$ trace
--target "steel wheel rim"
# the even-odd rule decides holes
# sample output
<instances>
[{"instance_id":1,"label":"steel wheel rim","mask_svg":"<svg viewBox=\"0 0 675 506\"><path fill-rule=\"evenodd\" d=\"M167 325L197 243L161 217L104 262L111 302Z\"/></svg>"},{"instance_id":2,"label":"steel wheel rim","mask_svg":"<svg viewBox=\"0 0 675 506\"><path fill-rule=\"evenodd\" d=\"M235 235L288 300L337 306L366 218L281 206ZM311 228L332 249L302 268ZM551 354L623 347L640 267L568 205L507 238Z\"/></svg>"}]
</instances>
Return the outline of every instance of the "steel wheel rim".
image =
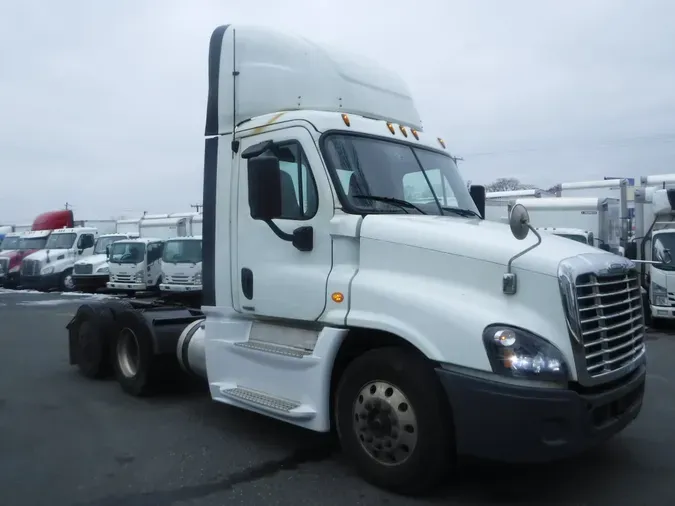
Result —
<instances>
[{"instance_id":1,"label":"steel wheel rim","mask_svg":"<svg viewBox=\"0 0 675 506\"><path fill-rule=\"evenodd\" d=\"M379 380L370 382L362 387L354 402L352 416L354 432L362 447L371 458L383 465L394 466L403 464L412 454L417 443L418 424L413 407L401 389L388 382Z\"/></svg>"},{"instance_id":2,"label":"steel wheel rim","mask_svg":"<svg viewBox=\"0 0 675 506\"><path fill-rule=\"evenodd\" d=\"M117 354L117 360L121 371L124 376L128 378L134 377L138 372L140 360L140 349L137 337L133 331L125 327L119 334L116 348Z\"/></svg>"},{"instance_id":3,"label":"steel wheel rim","mask_svg":"<svg viewBox=\"0 0 675 506\"><path fill-rule=\"evenodd\" d=\"M71 274L69 274L65 276L64 281L64 285L67 290L71 290L74 289L74 285L73 278Z\"/></svg>"}]
</instances>

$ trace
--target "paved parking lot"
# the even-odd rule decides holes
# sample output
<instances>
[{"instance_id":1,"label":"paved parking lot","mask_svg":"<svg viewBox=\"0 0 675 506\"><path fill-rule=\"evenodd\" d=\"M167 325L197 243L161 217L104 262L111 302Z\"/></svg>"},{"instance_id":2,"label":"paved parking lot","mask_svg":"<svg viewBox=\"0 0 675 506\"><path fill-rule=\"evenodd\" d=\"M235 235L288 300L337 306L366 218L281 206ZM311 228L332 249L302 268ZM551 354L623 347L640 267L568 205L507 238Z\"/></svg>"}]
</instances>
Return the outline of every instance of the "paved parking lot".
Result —
<instances>
[{"instance_id":1,"label":"paved parking lot","mask_svg":"<svg viewBox=\"0 0 675 506\"><path fill-rule=\"evenodd\" d=\"M650 371L644 409L637 422L616 439L580 458L551 465L516 467L468 461L457 479L435 496L421 501L399 497L371 488L352 473L328 439L260 416L212 403L202 391L142 400L129 397L112 381L97 382L84 379L68 365L65 325L77 307L78 296L48 295L0 292L0 345L4 353L0 373L0 505L5 506L135 506L310 505L314 506L439 504L446 505L539 504L556 505L675 505L675 378L675 334L651 333L648 344Z\"/></svg>"}]
</instances>

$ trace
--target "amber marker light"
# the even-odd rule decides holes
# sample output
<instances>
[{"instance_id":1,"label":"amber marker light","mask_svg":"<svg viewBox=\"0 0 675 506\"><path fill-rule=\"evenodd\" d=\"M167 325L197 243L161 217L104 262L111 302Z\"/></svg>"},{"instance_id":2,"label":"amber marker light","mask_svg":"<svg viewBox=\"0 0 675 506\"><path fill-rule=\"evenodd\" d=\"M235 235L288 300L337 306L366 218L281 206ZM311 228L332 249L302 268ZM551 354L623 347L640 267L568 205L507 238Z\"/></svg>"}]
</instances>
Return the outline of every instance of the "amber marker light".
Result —
<instances>
[{"instance_id":1,"label":"amber marker light","mask_svg":"<svg viewBox=\"0 0 675 506\"><path fill-rule=\"evenodd\" d=\"M348 116L348 115L343 113L341 116L345 125L348 127L350 127L350 120Z\"/></svg>"},{"instance_id":2,"label":"amber marker light","mask_svg":"<svg viewBox=\"0 0 675 506\"><path fill-rule=\"evenodd\" d=\"M344 301L344 295L340 292L333 292L331 296L332 300L336 303L340 303Z\"/></svg>"}]
</instances>

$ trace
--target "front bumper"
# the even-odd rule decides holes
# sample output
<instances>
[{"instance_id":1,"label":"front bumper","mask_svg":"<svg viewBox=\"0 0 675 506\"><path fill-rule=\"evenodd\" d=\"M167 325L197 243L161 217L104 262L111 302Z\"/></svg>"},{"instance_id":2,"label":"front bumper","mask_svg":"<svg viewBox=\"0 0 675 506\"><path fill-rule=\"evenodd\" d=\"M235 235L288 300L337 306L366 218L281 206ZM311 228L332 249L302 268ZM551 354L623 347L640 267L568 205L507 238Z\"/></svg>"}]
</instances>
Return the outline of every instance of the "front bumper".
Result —
<instances>
[{"instance_id":1,"label":"front bumper","mask_svg":"<svg viewBox=\"0 0 675 506\"><path fill-rule=\"evenodd\" d=\"M17 271L0 274L0 286L10 286L14 287L19 285L20 281L20 271Z\"/></svg>"},{"instance_id":2,"label":"front bumper","mask_svg":"<svg viewBox=\"0 0 675 506\"><path fill-rule=\"evenodd\" d=\"M84 291L94 291L99 289L106 288L106 285L109 279L108 273L103 275L73 275L73 281L77 290Z\"/></svg>"},{"instance_id":3,"label":"front bumper","mask_svg":"<svg viewBox=\"0 0 675 506\"><path fill-rule=\"evenodd\" d=\"M106 283L107 288L112 290L135 291L144 291L148 290L147 284L143 283L132 283L110 282L110 281Z\"/></svg>"},{"instance_id":4,"label":"front bumper","mask_svg":"<svg viewBox=\"0 0 675 506\"><path fill-rule=\"evenodd\" d=\"M650 309L652 317L655 318L671 319L675 319L675 307L665 306L660 306L650 305Z\"/></svg>"},{"instance_id":5,"label":"front bumper","mask_svg":"<svg viewBox=\"0 0 675 506\"><path fill-rule=\"evenodd\" d=\"M169 284L161 283L160 286L160 290L163 292L174 292L178 293L193 292L197 292L202 291L202 285Z\"/></svg>"},{"instance_id":6,"label":"front bumper","mask_svg":"<svg viewBox=\"0 0 675 506\"><path fill-rule=\"evenodd\" d=\"M619 384L591 393L580 393L575 390L517 386L438 368L437 373L450 401L454 417L458 454L513 463L545 462L572 456L608 439L622 430L637 417L641 409L646 377L646 361L637 370Z\"/></svg>"},{"instance_id":7,"label":"front bumper","mask_svg":"<svg viewBox=\"0 0 675 506\"><path fill-rule=\"evenodd\" d=\"M46 291L59 288L60 280L60 273L52 273L54 274L42 275L35 275L31 276L23 275L20 276L20 285L22 288Z\"/></svg>"}]
</instances>

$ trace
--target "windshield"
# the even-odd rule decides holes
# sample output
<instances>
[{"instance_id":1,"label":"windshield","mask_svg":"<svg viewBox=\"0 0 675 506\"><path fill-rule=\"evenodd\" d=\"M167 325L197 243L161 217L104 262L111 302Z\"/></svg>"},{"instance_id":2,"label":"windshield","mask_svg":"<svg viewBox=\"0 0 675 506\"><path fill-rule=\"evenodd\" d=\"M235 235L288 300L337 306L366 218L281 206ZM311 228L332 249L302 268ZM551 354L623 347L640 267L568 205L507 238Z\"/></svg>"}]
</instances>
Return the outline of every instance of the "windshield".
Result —
<instances>
[{"instance_id":1,"label":"windshield","mask_svg":"<svg viewBox=\"0 0 675 506\"><path fill-rule=\"evenodd\" d=\"M58 234L51 234L45 245L45 249L70 249L74 243L76 237L76 233L62 233Z\"/></svg>"},{"instance_id":2,"label":"windshield","mask_svg":"<svg viewBox=\"0 0 675 506\"><path fill-rule=\"evenodd\" d=\"M16 250L20 248L20 241L21 241L19 236L13 236L9 237L5 237L0 244L0 251L12 250Z\"/></svg>"},{"instance_id":3,"label":"windshield","mask_svg":"<svg viewBox=\"0 0 675 506\"><path fill-rule=\"evenodd\" d=\"M127 238L124 236L111 236L109 237L101 237L97 239L94 250L94 254L106 254L106 247L116 241L118 241Z\"/></svg>"},{"instance_id":4,"label":"windshield","mask_svg":"<svg viewBox=\"0 0 675 506\"><path fill-rule=\"evenodd\" d=\"M18 249L25 250L39 250L44 248L49 237L40 237L38 238L22 238L20 242L20 248Z\"/></svg>"},{"instance_id":5,"label":"windshield","mask_svg":"<svg viewBox=\"0 0 675 506\"><path fill-rule=\"evenodd\" d=\"M670 271L675 270L675 233L662 233L653 236L652 260L663 262L669 257L664 253L667 249L670 253L670 262L654 265L656 268Z\"/></svg>"},{"instance_id":6,"label":"windshield","mask_svg":"<svg viewBox=\"0 0 675 506\"><path fill-rule=\"evenodd\" d=\"M202 261L202 241L198 240L177 240L173 241L167 241L164 247L162 259L164 262L171 263L197 263Z\"/></svg>"},{"instance_id":7,"label":"windshield","mask_svg":"<svg viewBox=\"0 0 675 506\"><path fill-rule=\"evenodd\" d=\"M559 233L561 234L554 234L562 237L567 238L584 244L588 244L587 238L583 235L573 234L565 234Z\"/></svg>"},{"instance_id":8,"label":"windshield","mask_svg":"<svg viewBox=\"0 0 675 506\"><path fill-rule=\"evenodd\" d=\"M111 245L110 254L110 262L115 263L124 263L135 264L143 262L145 258L145 244L141 243L117 242Z\"/></svg>"},{"instance_id":9,"label":"windshield","mask_svg":"<svg viewBox=\"0 0 675 506\"><path fill-rule=\"evenodd\" d=\"M451 214L441 212L438 206L465 209L477 214L477 209L451 157L445 154L396 142L353 135L333 134L326 137L323 147L328 166L339 181L342 192L341 201L355 212L416 213L423 212L427 214ZM403 208L395 203L356 198L357 195L390 198L407 201L417 207Z\"/></svg>"}]
</instances>

